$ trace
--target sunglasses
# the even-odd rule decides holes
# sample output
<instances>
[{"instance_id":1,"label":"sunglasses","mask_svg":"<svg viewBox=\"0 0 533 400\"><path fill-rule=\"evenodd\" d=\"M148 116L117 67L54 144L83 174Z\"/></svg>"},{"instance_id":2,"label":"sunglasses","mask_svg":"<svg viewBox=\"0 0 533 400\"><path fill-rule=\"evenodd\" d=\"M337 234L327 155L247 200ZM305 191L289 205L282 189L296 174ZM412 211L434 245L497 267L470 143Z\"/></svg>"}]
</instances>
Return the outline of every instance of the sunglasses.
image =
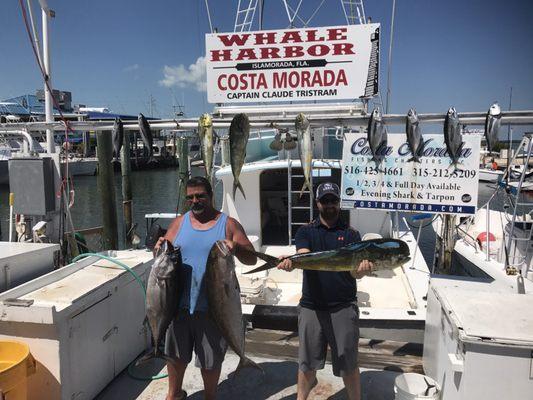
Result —
<instances>
[{"instance_id":1,"label":"sunglasses","mask_svg":"<svg viewBox=\"0 0 533 400\"><path fill-rule=\"evenodd\" d=\"M189 202L196 198L198 200L205 200L209 197L207 193L200 193L198 194L186 195L185 197L186 201L190 201Z\"/></svg>"},{"instance_id":2,"label":"sunglasses","mask_svg":"<svg viewBox=\"0 0 533 400\"><path fill-rule=\"evenodd\" d=\"M339 203L339 199L337 197L331 196L326 196L319 200L320 203L324 205L329 204L335 204Z\"/></svg>"}]
</instances>

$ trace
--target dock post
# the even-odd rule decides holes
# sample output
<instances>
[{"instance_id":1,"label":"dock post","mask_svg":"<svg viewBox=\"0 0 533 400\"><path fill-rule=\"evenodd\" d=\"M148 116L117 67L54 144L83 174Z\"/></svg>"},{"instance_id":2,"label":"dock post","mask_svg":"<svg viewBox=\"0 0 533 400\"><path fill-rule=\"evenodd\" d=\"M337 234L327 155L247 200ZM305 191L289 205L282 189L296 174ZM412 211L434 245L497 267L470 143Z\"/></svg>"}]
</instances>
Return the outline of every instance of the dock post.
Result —
<instances>
[{"instance_id":1,"label":"dock post","mask_svg":"<svg viewBox=\"0 0 533 400\"><path fill-rule=\"evenodd\" d=\"M122 188L123 207L124 225L124 243L126 248L131 247L131 237L127 234L130 232L133 225L132 210L132 203L131 172L130 145L130 139L131 133L128 131L124 131L124 138L120 156L121 162Z\"/></svg>"},{"instance_id":2,"label":"dock post","mask_svg":"<svg viewBox=\"0 0 533 400\"><path fill-rule=\"evenodd\" d=\"M112 159L113 149L111 132L107 131L97 131L97 146L98 172L97 185L100 196L102 210L103 226L103 233L102 242L104 250L117 249L118 245L117 214L115 206L115 198L114 173L112 163Z\"/></svg>"},{"instance_id":3,"label":"dock post","mask_svg":"<svg viewBox=\"0 0 533 400\"><path fill-rule=\"evenodd\" d=\"M186 193L186 183L189 178L189 172L188 165L189 167L188 156L188 139L185 137L179 137L177 141L179 162L178 173L178 206L177 213L184 214L187 210L187 204L185 199Z\"/></svg>"}]
</instances>

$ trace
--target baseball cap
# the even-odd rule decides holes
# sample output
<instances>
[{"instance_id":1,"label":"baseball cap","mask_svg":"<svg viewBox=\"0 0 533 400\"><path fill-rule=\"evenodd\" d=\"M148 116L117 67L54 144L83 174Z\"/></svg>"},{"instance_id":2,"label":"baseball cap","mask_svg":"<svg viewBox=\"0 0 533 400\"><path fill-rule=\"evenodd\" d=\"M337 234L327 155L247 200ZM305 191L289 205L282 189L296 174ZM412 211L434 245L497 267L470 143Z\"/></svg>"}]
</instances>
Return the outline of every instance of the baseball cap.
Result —
<instances>
[{"instance_id":1,"label":"baseball cap","mask_svg":"<svg viewBox=\"0 0 533 400\"><path fill-rule=\"evenodd\" d=\"M316 199L319 200L324 196L328 194L331 194L335 196L340 199L340 190L338 185L334 183L328 182L326 182L321 184L317 187L316 194Z\"/></svg>"}]
</instances>

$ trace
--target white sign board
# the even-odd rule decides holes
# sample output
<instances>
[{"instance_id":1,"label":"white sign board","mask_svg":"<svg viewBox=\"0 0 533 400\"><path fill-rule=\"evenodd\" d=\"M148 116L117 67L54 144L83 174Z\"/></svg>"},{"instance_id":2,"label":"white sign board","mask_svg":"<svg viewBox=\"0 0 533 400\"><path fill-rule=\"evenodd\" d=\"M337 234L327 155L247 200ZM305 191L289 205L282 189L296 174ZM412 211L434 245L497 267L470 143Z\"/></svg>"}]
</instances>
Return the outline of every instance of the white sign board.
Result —
<instances>
[{"instance_id":1,"label":"white sign board","mask_svg":"<svg viewBox=\"0 0 533 400\"><path fill-rule=\"evenodd\" d=\"M480 143L481 137L476 135L464 135L461 155L457 169L452 165L447 153L443 135L424 135L425 148L420 163L409 160L412 156L407 143L405 134L388 134L387 150L381 154L387 154L379 166L373 161L366 134L356 133L347 133L344 140L342 169L341 208L360 208L437 213L462 214L475 214L477 206Z\"/></svg>"},{"instance_id":2,"label":"white sign board","mask_svg":"<svg viewBox=\"0 0 533 400\"><path fill-rule=\"evenodd\" d=\"M378 90L379 50L380 24L355 25L246 32L206 34L207 95L210 103L295 101L300 100L319 100L352 99L362 97L372 97Z\"/></svg>"}]
</instances>

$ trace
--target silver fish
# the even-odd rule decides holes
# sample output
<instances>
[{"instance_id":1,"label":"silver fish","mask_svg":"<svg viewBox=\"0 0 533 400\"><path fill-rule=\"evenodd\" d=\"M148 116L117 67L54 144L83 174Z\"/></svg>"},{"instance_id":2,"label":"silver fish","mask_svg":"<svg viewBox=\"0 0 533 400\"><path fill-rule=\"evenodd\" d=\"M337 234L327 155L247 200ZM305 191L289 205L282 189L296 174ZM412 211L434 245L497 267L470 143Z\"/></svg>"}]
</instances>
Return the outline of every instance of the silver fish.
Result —
<instances>
[{"instance_id":1,"label":"silver fish","mask_svg":"<svg viewBox=\"0 0 533 400\"><path fill-rule=\"evenodd\" d=\"M237 188L239 188L244 198L246 198L243 188L239 180L241 170L246 158L246 151L250 130L250 125L248 117L244 114L241 113L234 116L230 125L229 131L230 151L230 161L232 172L234 178L233 187L233 198L235 198Z\"/></svg>"},{"instance_id":2,"label":"silver fish","mask_svg":"<svg viewBox=\"0 0 533 400\"><path fill-rule=\"evenodd\" d=\"M487 113L485 123L485 136L487 144L487 149L490 153L499 141L498 136L501 124L501 110L497 102L494 102L490 107Z\"/></svg>"},{"instance_id":3,"label":"silver fish","mask_svg":"<svg viewBox=\"0 0 533 400\"><path fill-rule=\"evenodd\" d=\"M450 107L445 118L444 127L444 137L447 150L448 154L452 161L451 163L457 170L457 166L459 163L459 158L461 153L462 145L462 138L461 129L458 116L455 107Z\"/></svg>"},{"instance_id":4,"label":"silver fish","mask_svg":"<svg viewBox=\"0 0 533 400\"><path fill-rule=\"evenodd\" d=\"M171 362L173 360L161 352L160 345L164 338L167 330L170 324L178 312L179 301L178 284L178 272L181 267L182 261L180 248L173 248L170 242L164 241L152 266L148 280L146 291L146 315L151 330L154 345L153 351L141 358L137 363L138 364L155 357L164 359Z\"/></svg>"},{"instance_id":5,"label":"silver fish","mask_svg":"<svg viewBox=\"0 0 533 400\"><path fill-rule=\"evenodd\" d=\"M271 150L278 151L282 150L283 146L283 144L281 140L281 134L279 131L277 134L276 132L274 139L270 144L269 146Z\"/></svg>"},{"instance_id":6,"label":"silver fish","mask_svg":"<svg viewBox=\"0 0 533 400\"><path fill-rule=\"evenodd\" d=\"M139 113L138 118L139 130L145 147L147 151L148 157L148 163L156 162L153 156L153 138L149 123L148 122L142 113Z\"/></svg>"},{"instance_id":7,"label":"silver fish","mask_svg":"<svg viewBox=\"0 0 533 400\"><path fill-rule=\"evenodd\" d=\"M379 107L376 107L373 111L370 117L368 122L367 133L367 137L369 146L372 153L372 157L371 161L375 161L377 167L378 169L385 156L381 154L387 146L387 133L384 125L382 119L382 114Z\"/></svg>"},{"instance_id":8,"label":"silver fish","mask_svg":"<svg viewBox=\"0 0 533 400\"><path fill-rule=\"evenodd\" d=\"M201 148L202 157L206 173L207 178L211 183L212 179L213 164L214 150L214 140L213 125L212 120L209 114L204 114L200 116L198 124L198 134L200 138Z\"/></svg>"},{"instance_id":9,"label":"silver fish","mask_svg":"<svg viewBox=\"0 0 533 400\"><path fill-rule=\"evenodd\" d=\"M304 114L301 113L297 115L295 122L295 129L297 134L299 154L304 177L304 183L301 190L300 197L304 191L307 186L312 196L312 190L310 181L311 179L311 175L313 155L313 146L309 121Z\"/></svg>"},{"instance_id":10,"label":"silver fish","mask_svg":"<svg viewBox=\"0 0 533 400\"><path fill-rule=\"evenodd\" d=\"M413 161L420 163L420 157L422 154L424 147L424 141L420 129L418 116L415 110L412 107L408 112L406 120L406 131L407 141L413 157L409 159L408 162Z\"/></svg>"},{"instance_id":11,"label":"silver fish","mask_svg":"<svg viewBox=\"0 0 533 400\"><path fill-rule=\"evenodd\" d=\"M293 137L292 136L289 132L286 132L285 137L283 144L283 148L286 150L290 150L288 151L295 149L297 145L295 142Z\"/></svg>"},{"instance_id":12,"label":"silver fish","mask_svg":"<svg viewBox=\"0 0 533 400\"><path fill-rule=\"evenodd\" d=\"M261 367L245 356L245 336L243 323L240 293L240 287L235 272L235 263L232 255L224 241L217 241L212 247L207 261L205 274L204 278L207 291L209 313L219 330L231 349L239 356L240 360L236 372L245 367L255 367L262 371Z\"/></svg>"},{"instance_id":13,"label":"silver fish","mask_svg":"<svg viewBox=\"0 0 533 400\"><path fill-rule=\"evenodd\" d=\"M120 162L120 151L123 143L124 137L124 133L123 124L120 118L116 118L114 123L113 132L112 130L113 140L113 145L115 156L114 162Z\"/></svg>"}]
</instances>

